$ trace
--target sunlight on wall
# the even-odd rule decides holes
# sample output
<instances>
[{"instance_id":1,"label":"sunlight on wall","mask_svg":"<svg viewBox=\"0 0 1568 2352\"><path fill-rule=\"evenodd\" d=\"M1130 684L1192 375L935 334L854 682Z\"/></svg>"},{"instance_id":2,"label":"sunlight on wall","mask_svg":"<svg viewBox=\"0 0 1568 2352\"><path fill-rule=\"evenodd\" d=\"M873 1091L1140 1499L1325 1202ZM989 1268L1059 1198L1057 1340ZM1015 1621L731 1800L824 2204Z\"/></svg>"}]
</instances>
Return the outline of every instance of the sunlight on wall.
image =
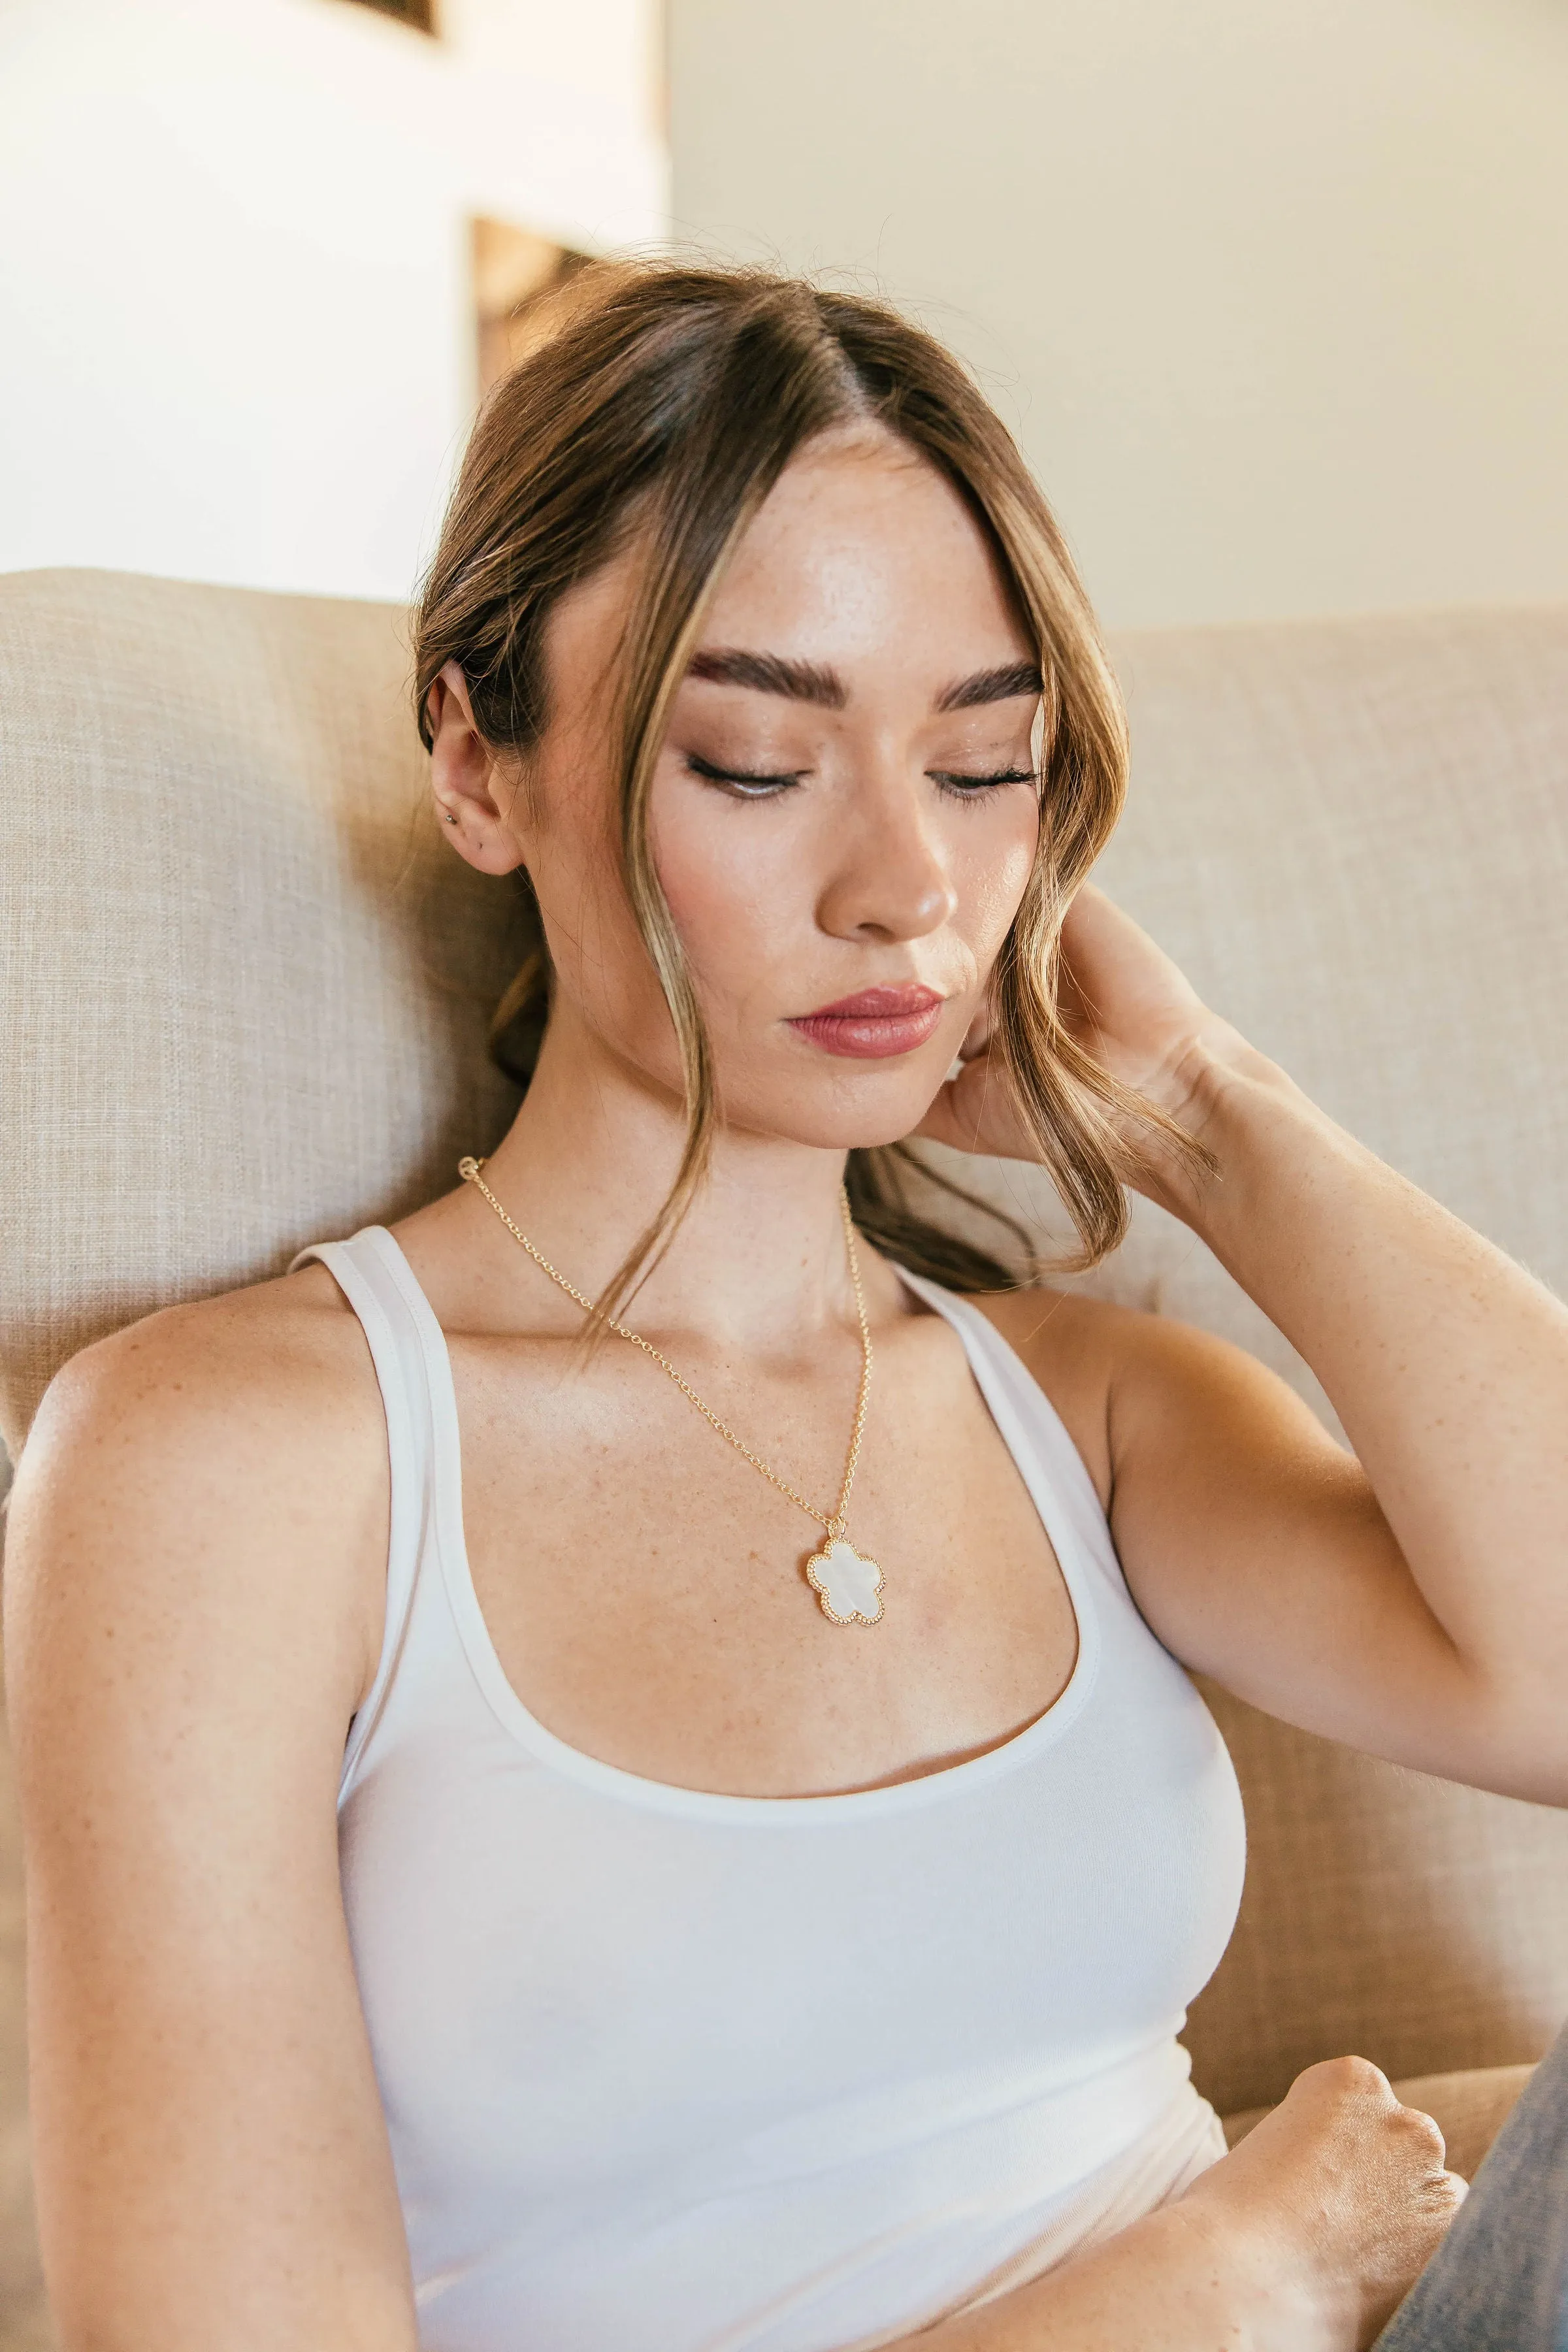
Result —
<instances>
[{"instance_id":1,"label":"sunlight on wall","mask_svg":"<svg viewBox=\"0 0 1568 2352\"><path fill-rule=\"evenodd\" d=\"M442 0L440 41L338 0L9 0L0 13L0 84L6 93L0 213L27 228L0 247L7 361L0 388L0 569L90 563L258 585L402 597L428 544L476 394L469 220L475 214L520 223L587 251L661 236L668 205L651 0Z\"/></svg>"},{"instance_id":2,"label":"sunlight on wall","mask_svg":"<svg viewBox=\"0 0 1568 2352\"><path fill-rule=\"evenodd\" d=\"M983 370L1057 505L1109 620L1124 625L1568 595L1568 9L1548 0L798 0L787 10L670 0L675 235L867 277L915 306Z\"/></svg>"}]
</instances>

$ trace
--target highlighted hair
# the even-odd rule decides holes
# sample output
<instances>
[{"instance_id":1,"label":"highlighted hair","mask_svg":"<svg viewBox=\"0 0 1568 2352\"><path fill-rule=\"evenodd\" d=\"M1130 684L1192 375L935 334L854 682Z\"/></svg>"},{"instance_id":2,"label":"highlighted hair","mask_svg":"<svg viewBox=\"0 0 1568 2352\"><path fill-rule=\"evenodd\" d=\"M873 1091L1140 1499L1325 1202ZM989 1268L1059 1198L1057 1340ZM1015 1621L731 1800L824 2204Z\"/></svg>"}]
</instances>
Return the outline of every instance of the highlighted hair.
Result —
<instances>
[{"instance_id":1,"label":"highlighted hair","mask_svg":"<svg viewBox=\"0 0 1568 2352\"><path fill-rule=\"evenodd\" d=\"M994 1055L1079 1237L1064 1269L1091 1265L1123 1236L1126 1183L1142 1164L1139 1131L1191 1156L1196 1149L1163 1114L1102 1070L1064 1028L1056 1005L1064 910L1117 822L1128 772L1125 719L1094 617L1054 519L1013 439L965 371L939 343L883 304L756 270L675 263L592 264L558 294L543 338L490 394L473 434L416 618L416 706L427 746L429 690L447 662L461 666L478 727L492 748L525 755L550 717L542 639L552 604L635 538L646 559L623 659L619 716L619 849L624 884L678 1038L689 1120L684 1151L669 1194L598 1302L595 1320L616 1312L672 1233L706 1171L718 1118L710 1050L692 981L650 851L647 805L669 709L731 551L790 459L817 435L860 423L894 434L937 467L959 492L993 545L1044 678L1040 846L996 969ZM933 1185L997 1216L899 1145L851 1151L847 1180L856 1221L870 1239L913 1270L965 1288L1005 1286L1018 1272L921 1213L913 1201ZM491 1025L496 1059L526 1086L548 1011L551 969L536 902L521 877L532 941ZM1026 1274L1037 1271L1024 1230L999 1217L1024 1248Z\"/></svg>"}]
</instances>

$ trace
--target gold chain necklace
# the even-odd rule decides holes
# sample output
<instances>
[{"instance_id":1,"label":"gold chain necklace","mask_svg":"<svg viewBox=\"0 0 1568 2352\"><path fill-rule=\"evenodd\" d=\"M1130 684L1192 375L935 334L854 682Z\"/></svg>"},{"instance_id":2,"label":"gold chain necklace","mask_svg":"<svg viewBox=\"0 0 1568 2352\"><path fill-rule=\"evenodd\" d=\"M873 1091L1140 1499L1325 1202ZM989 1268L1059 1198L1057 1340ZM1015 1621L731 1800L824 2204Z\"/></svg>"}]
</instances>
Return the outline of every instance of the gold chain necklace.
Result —
<instances>
[{"instance_id":1,"label":"gold chain necklace","mask_svg":"<svg viewBox=\"0 0 1568 2352\"><path fill-rule=\"evenodd\" d=\"M836 1626L877 1624L883 1615L882 1572L877 1562L858 1552L847 1538L847 1508L862 1444L873 1357L848 1196L841 1186L840 1203L848 1264L860 1331L862 1369L851 1434L837 1503L830 1513L811 1503L763 1461L699 1397L675 1365L647 1339L615 1318L605 1318L609 1329L641 1350L662 1369L691 1405L746 1462L825 1530L826 1544L805 1563L805 1576L817 1595L823 1614ZM552 1265L517 1224L480 1176L485 1160L466 1156L458 1163L458 1174L480 1193L511 1235L544 1274L584 1310L592 1313L595 1304Z\"/></svg>"}]
</instances>

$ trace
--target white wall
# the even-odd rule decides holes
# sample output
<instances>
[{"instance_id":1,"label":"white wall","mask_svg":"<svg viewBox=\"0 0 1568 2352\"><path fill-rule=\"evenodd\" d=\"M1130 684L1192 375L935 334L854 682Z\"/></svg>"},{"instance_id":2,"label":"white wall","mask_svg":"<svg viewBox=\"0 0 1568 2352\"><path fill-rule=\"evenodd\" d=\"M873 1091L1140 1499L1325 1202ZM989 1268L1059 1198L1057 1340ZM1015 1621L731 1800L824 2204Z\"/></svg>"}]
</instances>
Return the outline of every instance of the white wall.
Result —
<instances>
[{"instance_id":1,"label":"white wall","mask_svg":"<svg viewBox=\"0 0 1568 2352\"><path fill-rule=\"evenodd\" d=\"M650 0L444 0L440 42L338 0L0 0L0 569L85 563L267 586L405 596L427 545L474 400L467 216L480 212L552 231L585 248L658 238L667 216L666 163L655 109L658 60Z\"/></svg>"},{"instance_id":2,"label":"white wall","mask_svg":"<svg viewBox=\"0 0 1568 2352\"><path fill-rule=\"evenodd\" d=\"M1061 513L1108 619L1137 624L1568 595L1568 6L1557 0L670 0L675 233L807 267L864 271L917 307L984 371Z\"/></svg>"}]
</instances>

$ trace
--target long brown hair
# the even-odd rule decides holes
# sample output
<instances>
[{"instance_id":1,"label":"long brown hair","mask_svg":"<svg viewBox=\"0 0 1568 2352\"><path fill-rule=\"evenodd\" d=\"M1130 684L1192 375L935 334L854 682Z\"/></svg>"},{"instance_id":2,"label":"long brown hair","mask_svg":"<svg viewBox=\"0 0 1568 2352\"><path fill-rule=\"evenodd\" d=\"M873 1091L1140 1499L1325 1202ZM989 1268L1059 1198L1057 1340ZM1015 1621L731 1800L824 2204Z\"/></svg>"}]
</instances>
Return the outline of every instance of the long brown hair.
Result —
<instances>
[{"instance_id":1,"label":"long brown hair","mask_svg":"<svg viewBox=\"0 0 1568 2352\"><path fill-rule=\"evenodd\" d=\"M677 1224L705 1171L718 1116L708 1034L647 840L648 791L668 713L728 557L791 457L817 435L856 423L883 427L920 452L957 488L994 548L1045 678L1040 847L994 974L995 1053L1080 1240L1067 1266L1094 1264L1125 1232L1124 1183L1140 1162L1129 1119L1190 1149L1172 1122L1103 1071L1062 1026L1056 1005L1063 911L1115 824L1124 794L1128 749L1122 709L1089 605L1051 513L1009 434L966 373L941 345L884 304L761 271L669 262L595 265L574 278L538 345L490 394L472 436L416 618L416 695L421 737L430 745L429 688L447 661L461 666L478 726L489 745L522 755L538 741L550 716L542 643L552 605L635 535L644 560L621 672L619 814L624 886L675 1024L689 1112L685 1149L671 1192L598 1302L597 1318L615 1312ZM858 1224L910 1269L969 1287L1006 1286L1019 1273L931 1220L918 1204L931 1186L956 1192L901 1145L851 1151L847 1182ZM521 877L533 940L491 1029L496 1057L526 1085L547 1013L551 971L536 902Z\"/></svg>"}]
</instances>

